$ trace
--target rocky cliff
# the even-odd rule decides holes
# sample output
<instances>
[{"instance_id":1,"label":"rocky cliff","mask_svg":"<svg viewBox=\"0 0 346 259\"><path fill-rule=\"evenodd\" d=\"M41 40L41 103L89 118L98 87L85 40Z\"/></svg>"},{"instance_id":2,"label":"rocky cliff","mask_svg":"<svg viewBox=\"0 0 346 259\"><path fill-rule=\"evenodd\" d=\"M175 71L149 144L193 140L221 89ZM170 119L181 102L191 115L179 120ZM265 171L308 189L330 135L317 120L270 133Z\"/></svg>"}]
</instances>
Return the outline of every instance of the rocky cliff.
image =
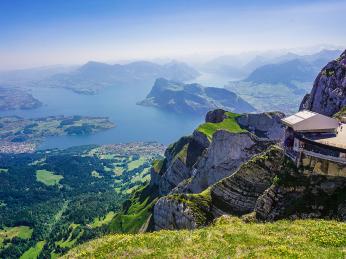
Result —
<instances>
[{"instance_id":1,"label":"rocky cliff","mask_svg":"<svg viewBox=\"0 0 346 259\"><path fill-rule=\"evenodd\" d=\"M258 199L254 210L258 219L265 220L275 220L285 218L289 218L293 219L300 218L332 218L342 220L346 220L346 182L345 177L322 175L318 174L312 170L306 170L303 173L303 168L298 169L287 159L276 177L277 181L261 195Z\"/></svg>"},{"instance_id":2,"label":"rocky cliff","mask_svg":"<svg viewBox=\"0 0 346 259\"><path fill-rule=\"evenodd\" d=\"M340 111L342 107L346 106L346 49L338 59L332 61L327 64L318 75L314 83L311 93L305 96L300 106L300 110L306 109L326 115L331 116Z\"/></svg>"},{"instance_id":3,"label":"rocky cliff","mask_svg":"<svg viewBox=\"0 0 346 259\"><path fill-rule=\"evenodd\" d=\"M184 137L168 147L165 153L165 159L154 164L151 173L152 179L151 184L159 187L159 191L161 195L166 195L172 191L176 193L198 193L204 190L212 184L221 179L232 174L242 163L248 160L253 156L267 149L270 145L281 141L283 134L283 128L279 120L284 116L280 113L267 113L252 115L249 114L239 115L228 113L222 110L216 110L207 114L206 119L206 123L201 125L195 130L191 136Z\"/></svg>"},{"instance_id":4,"label":"rocky cliff","mask_svg":"<svg viewBox=\"0 0 346 259\"><path fill-rule=\"evenodd\" d=\"M241 115L232 114L221 110L216 110L207 114L206 123L197 128L191 136L184 137L169 147L166 151L164 160L156 163L152 170L152 179L151 184L159 187L160 195L169 195L159 199L154 209L154 220L156 229L166 228L170 229L177 228L192 228L206 222L206 220L220 214L221 208L214 206L213 212L209 210L209 206L200 206L193 201L201 200L200 193L210 192L209 187L224 178L233 175L241 165L249 160L254 156L266 150L270 145L280 142L283 134L283 130L280 120L284 115L280 113L266 113L254 115L247 114ZM221 192L221 187L211 192L216 202ZM199 219L197 224L194 218L195 214ZM202 199L206 202L208 195ZM182 201L188 201L188 206ZM253 202L252 207L256 204ZM200 220L201 216L204 220Z\"/></svg>"}]
</instances>

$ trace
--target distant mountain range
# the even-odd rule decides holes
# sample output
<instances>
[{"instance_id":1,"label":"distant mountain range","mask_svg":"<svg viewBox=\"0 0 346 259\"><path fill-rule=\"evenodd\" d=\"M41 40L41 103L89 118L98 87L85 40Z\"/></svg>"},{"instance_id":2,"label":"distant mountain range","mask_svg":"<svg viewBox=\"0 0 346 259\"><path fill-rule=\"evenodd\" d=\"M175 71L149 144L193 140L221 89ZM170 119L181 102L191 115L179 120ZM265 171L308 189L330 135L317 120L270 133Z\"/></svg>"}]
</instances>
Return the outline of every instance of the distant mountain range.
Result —
<instances>
[{"instance_id":1,"label":"distant mountain range","mask_svg":"<svg viewBox=\"0 0 346 259\"><path fill-rule=\"evenodd\" d=\"M312 82L324 64L330 60L336 58L342 52L338 50L324 50L312 55L308 55L300 56L293 53L289 53L283 56L278 57L275 61L279 61L278 63L268 64L259 67L252 72L250 74L244 81L258 83L273 83L271 84L284 83L289 84L293 81L306 82Z\"/></svg>"},{"instance_id":2,"label":"distant mountain range","mask_svg":"<svg viewBox=\"0 0 346 259\"><path fill-rule=\"evenodd\" d=\"M166 110L172 111L181 114L189 114L198 115L205 114L207 111L218 108L226 109L233 112L252 112L256 109L234 93L223 88L209 87L205 87L199 84L194 83L192 84L186 84L175 81L160 78L155 81L154 86L146 98L146 99L138 103L140 105L157 107Z\"/></svg>"},{"instance_id":3,"label":"distant mountain range","mask_svg":"<svg viewBox=\"0 0 346 259\"><path fill-rule=\"evenodd\" d=\"M258 67L248 75L244 80L229 82L226 88L234 92L254 106L257 110L262 111L279 110L288 113L296 111L299 106L299 102L311 89L313 81L316 76L320 71L325 63L338 57L342 51L339 50L324 50L311 55L299 55L292 53L288 53L270 60L274 63L262 65Z\"/></svg>"},{"instance_id":4,"label":"distant mountain range","mask_svg":"<svg viewBox=\"0 0 346 259\"><path fill-rule=\"evenodd\" d=\"M87 94L94 94L107 87L118 85L142 84L145 82L151 85L157 77L165 77L174 80L184 81L193 79L200 74L196 70L184 63L176 62L172 62L162 65L150 62L140 61L122 65L118 64L112 65L91 61L69 73L56 74L45 80L39 83L52 87L60 87L70 89L78 93Z\"/></svg>"},{"instance_id":5,"label":"distant mountain range","mask_svg":"<svg viewBox=\"0 0 346 259\"><path fill-rule=\"evenodd\" d=\"M325 49L320 51L313 54L307 55L301 55L290 52L283 54L279 55L267 54L262 54L253 56L244 54L245 55L227 55L218 57L206 63L200 67L201 71L206 71L212 73L218 74L222 76L227 76L230 78L245 78L249 76L253 72L257 69L261 69L262 66L271 65L281 65L281 63L297 60L301 62L305 62L316 68L316 67L320 69L326 62L339 56L342 51L340 50L331 50ZM269 68L267 69L274 68L274 66Z\"/></svg>"}]
</instances>

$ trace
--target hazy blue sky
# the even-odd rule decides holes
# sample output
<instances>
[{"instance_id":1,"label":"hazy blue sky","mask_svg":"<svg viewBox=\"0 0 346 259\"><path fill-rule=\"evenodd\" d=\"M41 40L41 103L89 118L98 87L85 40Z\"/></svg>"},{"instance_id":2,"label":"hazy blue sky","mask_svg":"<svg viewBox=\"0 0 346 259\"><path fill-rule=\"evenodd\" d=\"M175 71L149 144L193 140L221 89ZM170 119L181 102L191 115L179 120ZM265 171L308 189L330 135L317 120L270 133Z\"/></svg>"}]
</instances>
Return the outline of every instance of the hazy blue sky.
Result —
<instances>
[{"instance_id":1,"label":"hazy blue sky","mask_svg":"<svg viewBox=\"0 0 346 259\"><path fill-rule=\"evenodd\" d=\"M345 25L346 21L346 1L312 1L302 0L282 1L274 0L248 1L214 0L210 1L178 0L137 1L131 0L55 0L0 0L0 69L56 64L64 64L81 63L90 60L107 61L121 59L167 57L175 57L196 54L231 53L254 50L264 50L313 46L321 44L345 45L346 41Z\"/></svg>"}]
</instances>

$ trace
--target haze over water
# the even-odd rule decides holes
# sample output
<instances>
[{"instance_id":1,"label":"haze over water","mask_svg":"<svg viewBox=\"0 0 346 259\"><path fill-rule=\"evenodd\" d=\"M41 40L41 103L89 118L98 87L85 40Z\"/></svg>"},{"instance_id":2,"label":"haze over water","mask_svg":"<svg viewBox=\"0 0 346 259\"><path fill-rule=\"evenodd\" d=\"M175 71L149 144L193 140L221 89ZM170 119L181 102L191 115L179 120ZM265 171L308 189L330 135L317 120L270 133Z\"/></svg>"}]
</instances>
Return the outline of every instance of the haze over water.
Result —
<instances>
[{"instance_id":1,"label":"haze over water","mask_svg":"<svg viewBox=\"0 0 346 259\"><path fill-rule=\"evenodd\" d=\"M91 135L81 136L65 136L47 137L39 148L43 149L56 148L65 148L78 145L95 144L125 143L137 141L154 141L165 144L172 143L182 136L191 134L194 128L205 119L202 117L187 117L183 115L179 115L153 108L136 105L136 103L144 98L148 90L148 87L142 88L140 86L124 87L114 86L107 89L96 95L85 95L77 94L69 90L54 88L42 88L32 89L32 94L42 102L43 106L37 109L0 112L0 116L15 115L27 118L35 118L56 115L102 116L107 117L116 124L115 128Z\"/></svg>"}]
</instances>

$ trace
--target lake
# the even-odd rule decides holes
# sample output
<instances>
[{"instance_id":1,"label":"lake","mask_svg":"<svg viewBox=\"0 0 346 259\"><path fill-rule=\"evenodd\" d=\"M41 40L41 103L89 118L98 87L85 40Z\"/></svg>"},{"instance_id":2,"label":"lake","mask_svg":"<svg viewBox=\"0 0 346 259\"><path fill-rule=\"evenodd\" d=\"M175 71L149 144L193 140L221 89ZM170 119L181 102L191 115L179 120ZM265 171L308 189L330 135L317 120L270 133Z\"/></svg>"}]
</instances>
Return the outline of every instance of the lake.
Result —
<instances>
[{"instance_id":1,"label":"lake","mask_svg":"<svg viewBox=\"0 0 346 259\"><path fill-rule=\"evenodd\" d=\"M53 115L67 115L100 116L109 117L110 120L116 124L115 128L92 135L82 136L67 136L49 137L45 139L39 147L39 149L59 148L67 148L72 146L90 144L100 144L123 143L138 141L154 141L165 144L171 143L177 140L182 136L191 134L198 124L203 123L204 117L188 117L160 110L155 108L136 105L137 102L145 98L151 87L151 86L116 86L107 88L99 94L93 95L85 95L77 94L67 89L53 88L35 88L30 90L33 96L41 101L44 105L38 109L28 110L20 110L0 112L0 116L15 115L27 118L32 118L43 117Z\"/></svg>"}]
</instances>

